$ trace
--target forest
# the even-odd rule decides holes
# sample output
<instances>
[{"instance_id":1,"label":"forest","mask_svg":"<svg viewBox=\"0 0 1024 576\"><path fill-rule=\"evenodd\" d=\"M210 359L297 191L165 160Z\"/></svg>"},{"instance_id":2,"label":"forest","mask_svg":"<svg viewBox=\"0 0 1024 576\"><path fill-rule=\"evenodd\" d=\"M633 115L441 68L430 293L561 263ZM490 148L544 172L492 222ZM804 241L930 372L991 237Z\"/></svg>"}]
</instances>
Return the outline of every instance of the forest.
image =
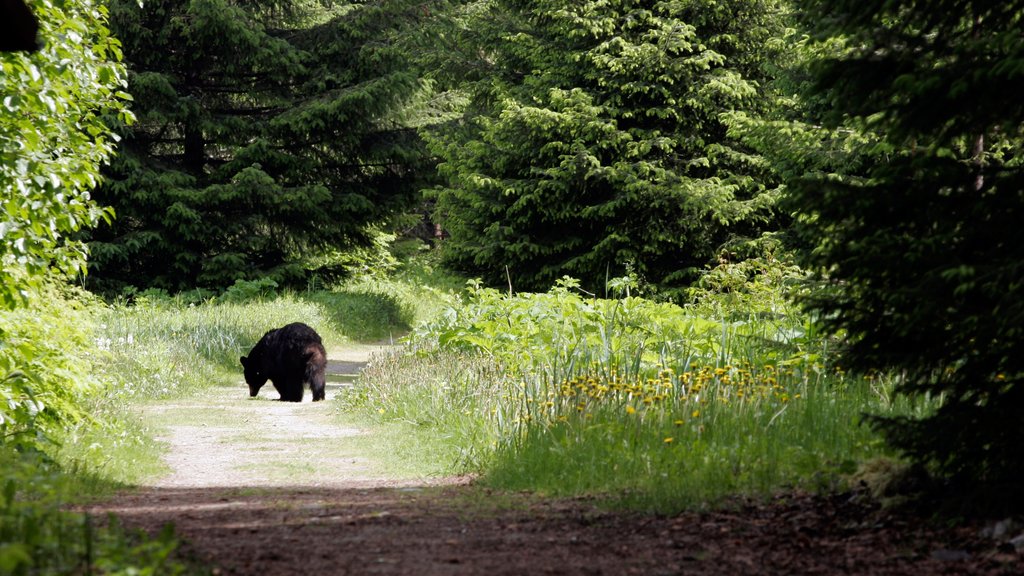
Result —
<instances>
[{"instance_id":1,"label":"forest","mask_svg":"<svg viewBox=\"0 0 1024 576\"><path fill-rule=\"evenodd\" d=\"M1024 495L1024 114L1024 0L25 0L4 0L0 63L0 493L0 574L192 574L172 531L142 536L72 509L144 483L161 473L161 444L138 408L228 389L243 395L239 359L266 330L297 320L316 326L329 350L386 342L389 349L325 402L333 415L403 444L391 447L419 477L472 476L486 490L599 500L611 507L661 515L722 508L737 497L865 492L882 508L923 510L945 519L1023 517ZM1009 573L1024 562L1024 535L1018 522L1011 549Z\"/></svg>"}]
</instances>

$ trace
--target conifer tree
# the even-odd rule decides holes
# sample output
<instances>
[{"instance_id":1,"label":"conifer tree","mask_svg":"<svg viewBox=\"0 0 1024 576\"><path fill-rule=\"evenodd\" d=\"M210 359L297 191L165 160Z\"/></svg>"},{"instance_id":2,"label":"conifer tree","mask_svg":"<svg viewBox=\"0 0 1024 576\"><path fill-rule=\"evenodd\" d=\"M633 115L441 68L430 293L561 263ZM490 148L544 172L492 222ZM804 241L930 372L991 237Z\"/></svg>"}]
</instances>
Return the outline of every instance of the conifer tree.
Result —
<instances>
[{"instance_id":1,"label":"conifer tree","mask_svg":"<svg viewBox=\"0 0 1024 576\"><path fill-rule=\"evenodd\" d=\"M239 279L265 277L292 282L304 276L304 260L323 252L367 244L369 227L404 207L418 190L417 178L430 166L415 130L402 113L424 88L393 41L402 26L420 17L413 2L355 2L326 9L315 3L294 1L154 0L141 7L133 0L114 0L111 5L113 31L123 42L138 123L132 126L97 200L115 208L115 222L91 237L93 287L106 290L127 284L170 288L226 286Z\"/></svg>"},{"instance_id":2,"label":"conifer tree","mask_svg":"<svg viewBox=\"0 0 1024 576\"><path fill-rule=\"evenodd\" d=\"M808 304L829 329L846 334L850 343L845 360L847 367L864 370L892 369L906 377L901 392L943 400L935 414L877 421L894 445L953 481L962 494L999 494L999 507L1024 506L1024 355L1024 243L1019 242L1024 213L1024 174L1021 151L1024 134L1024 102L1015 95L1024 90L1024 3L1020 0L800 0L797 4L809 32L841 49L815 66L816 92L829 100L818 120L831 129L849 128L869 135L856 152L876 160L856 175L814 174L793 181L787 204L804 213L799 230L812 249L804 262L818 270L824 287Z\"/></svg>"},{"instance_id":3,"label":"conifer tree","mask_svg":"<svg viewBox=\"0 0 1024 576\"><path fill-rule=\"evenodd\" d=\"M722 112L740 108L755 114L764 108L765 65L778 32L778 8L772 0L579 2L564 0L494 0L483 13L475 3L464 36L476 41L474 63L468 50L450 67L470 81L471 102L465 120L430 138L447 182L438 192L438 216L451 234L445 253L451 263L497 284L505 284L507 270L516 289L545 289L564 274L579 278L587 289L602 293L606 278L632 272L663 291L694 281L700 269L718 257L733 258L744 242L758 238L775 224L775 184L761 160L728 136Z\"/></svg>"}]
</instances>

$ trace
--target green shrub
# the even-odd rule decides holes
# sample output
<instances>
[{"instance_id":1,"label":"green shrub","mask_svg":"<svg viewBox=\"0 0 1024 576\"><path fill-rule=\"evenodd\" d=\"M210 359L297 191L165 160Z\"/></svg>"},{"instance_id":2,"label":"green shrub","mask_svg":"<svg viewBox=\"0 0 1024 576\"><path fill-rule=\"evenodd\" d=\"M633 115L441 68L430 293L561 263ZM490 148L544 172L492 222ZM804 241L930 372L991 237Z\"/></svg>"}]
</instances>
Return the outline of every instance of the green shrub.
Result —
<instances>
[{"instance_id":1,"label":"green shrub","mask_svg":"<svg viewBox=\"0 0 1024 576\"><path fill-rule=\"evenodd\" d=\"M270 278L259 278L261 279L248 281L244 280L237 280L234 284L227 288L220 298L222 302L239 303L254 300L264 300L276 296L277 282Z\"/></svg>"},{"instance_id":2,"label":"green shrub","mask_svg":"<svg viewBox=\"0 0 1024 576\"><path fill-rule=\"evenodd\" d=\"M66 297L54 287L47 287L43 293L34 297L32 306L0 311L0 438L9 439L15 437L31 444L55 437L61 429L71 423L88 417L79 404L80 399L96 391L101 385L91 371L95 360L91 311L82 302Z\"/></svg>"}]
</instances>

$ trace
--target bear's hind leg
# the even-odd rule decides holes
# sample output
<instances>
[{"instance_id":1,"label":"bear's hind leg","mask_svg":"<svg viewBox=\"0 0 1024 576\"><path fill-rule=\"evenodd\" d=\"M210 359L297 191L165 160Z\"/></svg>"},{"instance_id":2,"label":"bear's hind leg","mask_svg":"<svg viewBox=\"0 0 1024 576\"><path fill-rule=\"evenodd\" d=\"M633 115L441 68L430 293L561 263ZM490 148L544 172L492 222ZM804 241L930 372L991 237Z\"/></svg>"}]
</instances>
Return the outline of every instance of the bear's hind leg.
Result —
<instances>
[{"instance_id":1,"label":"bear's hind leg","mask_svg":"<svg viewBox=\"0 0 1024 576\"><path fill-rule=\"evenodd\" d=\"M325 399L325 382L326 356L322 346L311 346L307 348L307 358L304 373L304 381L308 383L311 390L314 402Z\"/></svg>"},{"instance_id":2,"label":"bear's hind leg","mask_svg":"<svg viewBox=\"0 0 1024 576\"><path fill-rule=\"evenodd\" d=\"M318 375L314 375L310 382L310 387L313 397L313 401L325 400L325 379L323 374Z\"/></svg>"}]
</instances>

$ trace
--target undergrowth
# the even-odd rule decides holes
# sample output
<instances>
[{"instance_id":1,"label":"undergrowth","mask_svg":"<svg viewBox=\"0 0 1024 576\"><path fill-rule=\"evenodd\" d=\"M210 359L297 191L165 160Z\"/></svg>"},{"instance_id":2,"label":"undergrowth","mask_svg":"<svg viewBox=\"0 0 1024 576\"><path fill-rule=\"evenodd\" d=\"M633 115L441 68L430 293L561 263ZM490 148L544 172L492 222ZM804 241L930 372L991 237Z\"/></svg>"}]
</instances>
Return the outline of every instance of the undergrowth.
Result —
<instances>
[{"instance_id":1,"label":"undergrowth","mask_svg":"<svg viewBox=\"0 0 1024 576\"><path fill-rule=\"evenodd\" d=\"M400 262L396 260L387 266L364 269L347 281L327 290L315 290L304 293L302 297L323 306L337 330L351 340L364 342L377 341L393 342L404 336L416 325L439 314L446 305L449 295L461 291L463 279L438 267L436 254L426 253L410 257Z\"/></svg>"},{"instance_id":2,"label":"undergrowth","mask_svg":"<svg viewBox=\"0 0 1024 576\"><path fill-rule=\"evenodd\" d=\"M111 383L102 374L103 355L97 344L97 313L103 306L89 295L50 285L31 297L29 305L0 312L0 521L0 574L182 574L188 567L170 557L177 544L170 533L154 539L128 533L112 522L93 523L91 518L67 510L67 504L77 503L141 478L158 467L155 446L126 412L99 409Z\"/></svg>"},{"instance_id":3,"label":"undergrowth","mask_svg":"<svg viewBox=\"0 0 1024 576\"><path fill-rule=\"evenodd\" d=\"M341 400L344 409L363 413L380 421L407 425L412 434L440 435L434 457L449 462L449 472L476 471L489 486L562 495L597 494L627 506L666 512L711 505L736 494L765 495L784 487L835 488L862 461L887 452L880 437L862 422L864 414L918 413L931 407L896 399L893 378L885 375L849 375L829 361L836 343L816 335L812 323L790 304L783 286L799 284L798 271L769 266L740 272L754 289L720 290L713 284L735 276L724 272L687 307L625 295L603 299L580 293L576 281L566 278L546 294L510 294L471 283L466 298L457 298L437 318L419 325L397 356L381 358L362 375L355 389ZM626 278L612 284L625 292L633 280Z\"/></svg>"}]
</instances>

